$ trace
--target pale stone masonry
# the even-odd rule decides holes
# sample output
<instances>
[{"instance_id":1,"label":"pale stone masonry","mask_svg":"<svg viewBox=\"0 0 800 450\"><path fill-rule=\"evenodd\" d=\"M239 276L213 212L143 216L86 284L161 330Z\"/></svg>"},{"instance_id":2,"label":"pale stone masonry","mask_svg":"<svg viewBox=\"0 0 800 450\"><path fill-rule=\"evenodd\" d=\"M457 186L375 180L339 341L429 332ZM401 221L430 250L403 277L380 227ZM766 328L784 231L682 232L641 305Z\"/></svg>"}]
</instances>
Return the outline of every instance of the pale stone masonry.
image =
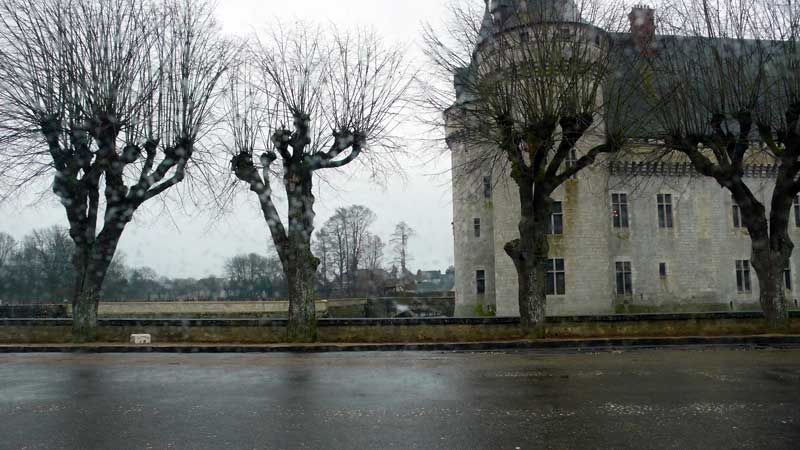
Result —
<instances>
[{"instance_id":1,"label":"pale stone masonry","mask_svg":"<svg viewBox=\"0 0 800 450\"><path fill-rule=\"evenodd\" d=\"M758 288L754 270L749 271L749 290L737 287L736 261L749 261L750 243L746 230L736 225L731 196L712 179L687 171L683 174L667 175L673 165L665 165L660 174L638 177L604 166L587 169L556 191L553 198L563 204L563 234L550 236L551 257L564 260L565 293L548 297L548 314L557 315L611 313L629 304L639 311L678 309L694 310L702 308L753 309L758 300ZM518 237L519 204L513 181L505 177L495 183L490 200L479 198L478 192L454 198L454 228L456 248L456 313L470 316L477 310L488 309L477 305L496 305L497 315L518 316L516 272L510 259L503 250L505 243ZM615 228L611 194L627 194L628 228ZM749 184L767 206L771 195L771 174L749 176ZM617 296L617 262L630 262L632 293ZM657 201L659 194L669 194L672 207L672 228L660 227ZM799 263L796 252L789 267L787 296L796 307ZM474 217L480 217L492 238L474 239L472 226ZM480 269L486 273L486 293L477 294L476 273ZM793 240L800 241L800 229L795 222L793 210L791 232ZM466 179L454 183L454 191L470 192Z\"/></svg>"},{"instance_id":2,"label":"pale stone masonry","mask_svg":"<svg viewBox=\"0 0 800 450\"><path fill-rule=\"evenodd\" d=\"M554 193L553 199L561 202L563 214L563 234L550 236L550 256L563 262L563 271L555 270L552 277L563 276L563 291L548 296L547 309L549 315L598 314L626 310L640 311L718 309L753 309L758 301L758 284L754 270L749 266L750 242L746 230L738 225L730 195L712 179L698 175L685 163L664 163L648 166L645 175L632 163L606 161L583 171L574 179L569 180ZM519 199L514 182L506 173L460 172L469 160L480 155L481 148L469 148L453 136L449 141L453 166L453 204L456 280L456 315L469 316L495 310L501 317L518 315L516 270L503 248L506 243L518 237ZM774 166L748 166L746 181L769 209ZM787 296L792 307L797 307L799 257L795 251L787 275ZM800 212L794 207L790 235L795 242L800 241ZM578 155L597 141L599 136L587 136L578 144ZM624 199L627 211L627 225L620 217L619 199ZM627 36L634 46L638 38ZM487 15L496 2L487 6ZM481 233L475 232L478 219ZM449 129L451 137L458 130Z\"/></svg>"}]
</instances>

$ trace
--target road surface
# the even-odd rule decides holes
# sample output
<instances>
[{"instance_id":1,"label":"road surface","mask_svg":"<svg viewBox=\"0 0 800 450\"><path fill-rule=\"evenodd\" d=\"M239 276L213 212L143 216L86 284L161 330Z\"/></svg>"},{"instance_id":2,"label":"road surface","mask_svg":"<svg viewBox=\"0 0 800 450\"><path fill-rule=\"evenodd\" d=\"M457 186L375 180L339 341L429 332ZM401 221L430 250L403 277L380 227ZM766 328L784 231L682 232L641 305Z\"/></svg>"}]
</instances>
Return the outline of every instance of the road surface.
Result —
<instances>
[{"instance_id":1,"label":"road surface","mask_svg":"<svg viewBox=\"0 0 800 450\"><path fill-rule=\"evenodd\" d=\"M141 450L147 449L236 450L259 449L668 449L800 449L800 349L727 349L695 348L585 352L429 353L262 354L0 354L0 449Z\"/></svg>"}]
</instances>

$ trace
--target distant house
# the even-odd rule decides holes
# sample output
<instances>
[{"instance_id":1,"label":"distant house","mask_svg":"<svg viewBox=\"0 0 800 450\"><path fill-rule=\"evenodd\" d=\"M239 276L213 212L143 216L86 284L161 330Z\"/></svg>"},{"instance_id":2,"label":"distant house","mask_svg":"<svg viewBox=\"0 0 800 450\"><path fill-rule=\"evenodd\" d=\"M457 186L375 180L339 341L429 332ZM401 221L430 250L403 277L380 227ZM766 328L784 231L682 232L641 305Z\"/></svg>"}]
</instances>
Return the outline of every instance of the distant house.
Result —
<instances>
[{"instance_id":1,"label":"distant house","mask_svg":"<svg viewBox=\"0 0 800 450\"><path fill-rule=\"evenodd\" d=\"M415 277L415 291L418 293L431 293L436 292L443 293L453 290L455 281L455 271L453 267L451 267L444 273L438 270L432 271L418 271Z\"/></svg>"}]
</instances>

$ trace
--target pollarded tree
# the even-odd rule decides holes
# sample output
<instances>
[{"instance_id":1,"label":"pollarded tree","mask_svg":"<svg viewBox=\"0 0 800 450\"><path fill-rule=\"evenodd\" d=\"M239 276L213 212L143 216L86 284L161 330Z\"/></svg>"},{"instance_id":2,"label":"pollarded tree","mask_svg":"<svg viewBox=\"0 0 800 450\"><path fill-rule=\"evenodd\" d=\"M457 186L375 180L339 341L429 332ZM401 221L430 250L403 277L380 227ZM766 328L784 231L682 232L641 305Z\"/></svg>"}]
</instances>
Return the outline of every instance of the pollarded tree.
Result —
<instances>
[{"instance_id":1,"label":"pollarded tree","mask_svg":"<svg viewBox=\"0 0 800 450\"><path fill-rule=\"evenodd\" d=\"M256 194L280 258L288 282L289 314L288 339L311 341L316 338L315 296L315 277L319 261L311 252L311 239L314 229L314 180L321 171L334 170L358 161L371 175L388 167L397 169L392 152L399 149L392 136L409 82L408 65L399 49L386 47L375 34L367 32L343 33L332 27L324 29L295 23L290 30L280 29L258 43L246 57L248 61L232 83L229 119L235 145L232 170ZM285 223L275 204L272 185L276 175L281 179L289 206ZM280 168L273 173L273 164L279 160ZM265 144L261 138L267 136Z\"/></svg>"},{"instance_id":2,"label":"pollarded tree","mask_svg":"<svg viewBox=\"0 0 800 450\"><path fill-rule=\"evenodd\" d=\"M215 88L231 57L227 44L220 40L209 6L201 0L142 0L42 1L2 0L0 6L0 175L10 187L9 196L41 176L53 175L52 189L62 203L69 222L69 233L76 247L74 262L76 277L73 299L73 335L76 340L90 341L95 338L98 297L124 229L141 205L179 184L193 170L198 171L203 167L195 162L203 156L200 139L208 129Z\"/></svg>"},{"instance_id":3,"label":"pollarded tree","mask_svg":"<svg viewBox=\"0 0 800 450\"><path fill-rule=\"evenodd\" d=\"M633 70L630 64L618 64L623 55L615 48L613 32L623 27L625 11L620 3L597 0L517 0L487 1L479 8L475 2L454 0L451 5L449 18L443 27L426 27L424 35L431 69L426 105L444 114L448 145L452 152L465 155L453 169L453 176L468 178L487 173L510 177L518 193L520 205L519 238L505 244L505 251L513 261L517 273L519 310L523 327L534 335L542 335L546 308L546 276L549 246L546 234L551 213L552 195L564 182L592 164L601 156L620 152L625 145L626 128L631 122L622 118L628 111L629 90L619 88L621 71ZM443 79L452 84L447 88L435 81Z\"/></svg>"},{"instance_id":4,"label":"pollarded tree","mask_svg":"<svg viewBox=\"0 0 800 450\"><path fill-rule=\"evenodd\" d=\"M731 194L751 239L751 262L759 281L759 300L768 323L773 329L787 326L788 312L783 283L783 272L788 265L793 249L788 227L793 201L800 191L800 71L800 6L793 2L780 5L770 0L677 0L666 4L661 22L661 32L670 35L655 42L653 54L648 60L652 73L652 101L661 107L655 108L654 123L659 126L668 149L684 155L699 173L712 178ZM769 208L759 200L760 194L749 177L748 167L770 167L768 179L772 185Z\"/></svg>"}]
</instances>

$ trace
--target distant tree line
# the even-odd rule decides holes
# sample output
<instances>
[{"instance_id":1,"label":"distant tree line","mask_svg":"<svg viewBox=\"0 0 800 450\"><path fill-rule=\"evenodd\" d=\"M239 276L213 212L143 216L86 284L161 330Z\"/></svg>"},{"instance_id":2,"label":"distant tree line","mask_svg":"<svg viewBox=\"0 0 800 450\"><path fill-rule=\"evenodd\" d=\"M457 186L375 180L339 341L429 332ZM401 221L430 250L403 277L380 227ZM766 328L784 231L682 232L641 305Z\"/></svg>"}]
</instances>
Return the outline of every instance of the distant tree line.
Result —
<instances>
[{"instance_id":1,"label":"distant tree line","mask_svg":"<svg viewBox=\"0 0 800 450\"><path fill-rule=\"evenodd\" d=\"M126 264L122 253L118 252L110 266L100 298L104 301L206 300L265 299L284 297L286 290L284 278L277 258L264 256L253 253L233 256L224 262L225 277L211 276L200 278L172 278L161 276L151 267L131 267ZM5 304L38 303L61 303L70 301L74 292L75 268L73 262L75 248L65 227L53 226L48 228L34 230L20 241L5 233L0 232L0 300Z\"/></svg>"},{"instance_id":2,"label":"distant tree line","mask_svg":"<svg viewBox=\"0 0 800 450\"><path fill-rule=\"evenodd\" d=\"M393 261L405 269L399 271L396 265L386 268L384 241L369 230L377 218L375 213L365 206L355 205L337 209L333 216L326 221L314 240L314 252L321 258L316 280L319 295L326 298L380 296L389 288L413 289L413 275L404 267L409 259L408 242L415 232L404 222L399 223L391 238ZM286 279L278 256L274 254L267 256L254 253L236 255L225 260L222 277L212 275L202 278L168 278L149 267L131 267L126 264L124 253L117 252L109 267L100 297L104 301L209 300L250 300L287 298ZM0 232L0 300L4 303L61 303L70 301L75 291L75 246L66 227L56 226L34 230L18 241L8 234Z\"/></svg>"}]
</instances>

